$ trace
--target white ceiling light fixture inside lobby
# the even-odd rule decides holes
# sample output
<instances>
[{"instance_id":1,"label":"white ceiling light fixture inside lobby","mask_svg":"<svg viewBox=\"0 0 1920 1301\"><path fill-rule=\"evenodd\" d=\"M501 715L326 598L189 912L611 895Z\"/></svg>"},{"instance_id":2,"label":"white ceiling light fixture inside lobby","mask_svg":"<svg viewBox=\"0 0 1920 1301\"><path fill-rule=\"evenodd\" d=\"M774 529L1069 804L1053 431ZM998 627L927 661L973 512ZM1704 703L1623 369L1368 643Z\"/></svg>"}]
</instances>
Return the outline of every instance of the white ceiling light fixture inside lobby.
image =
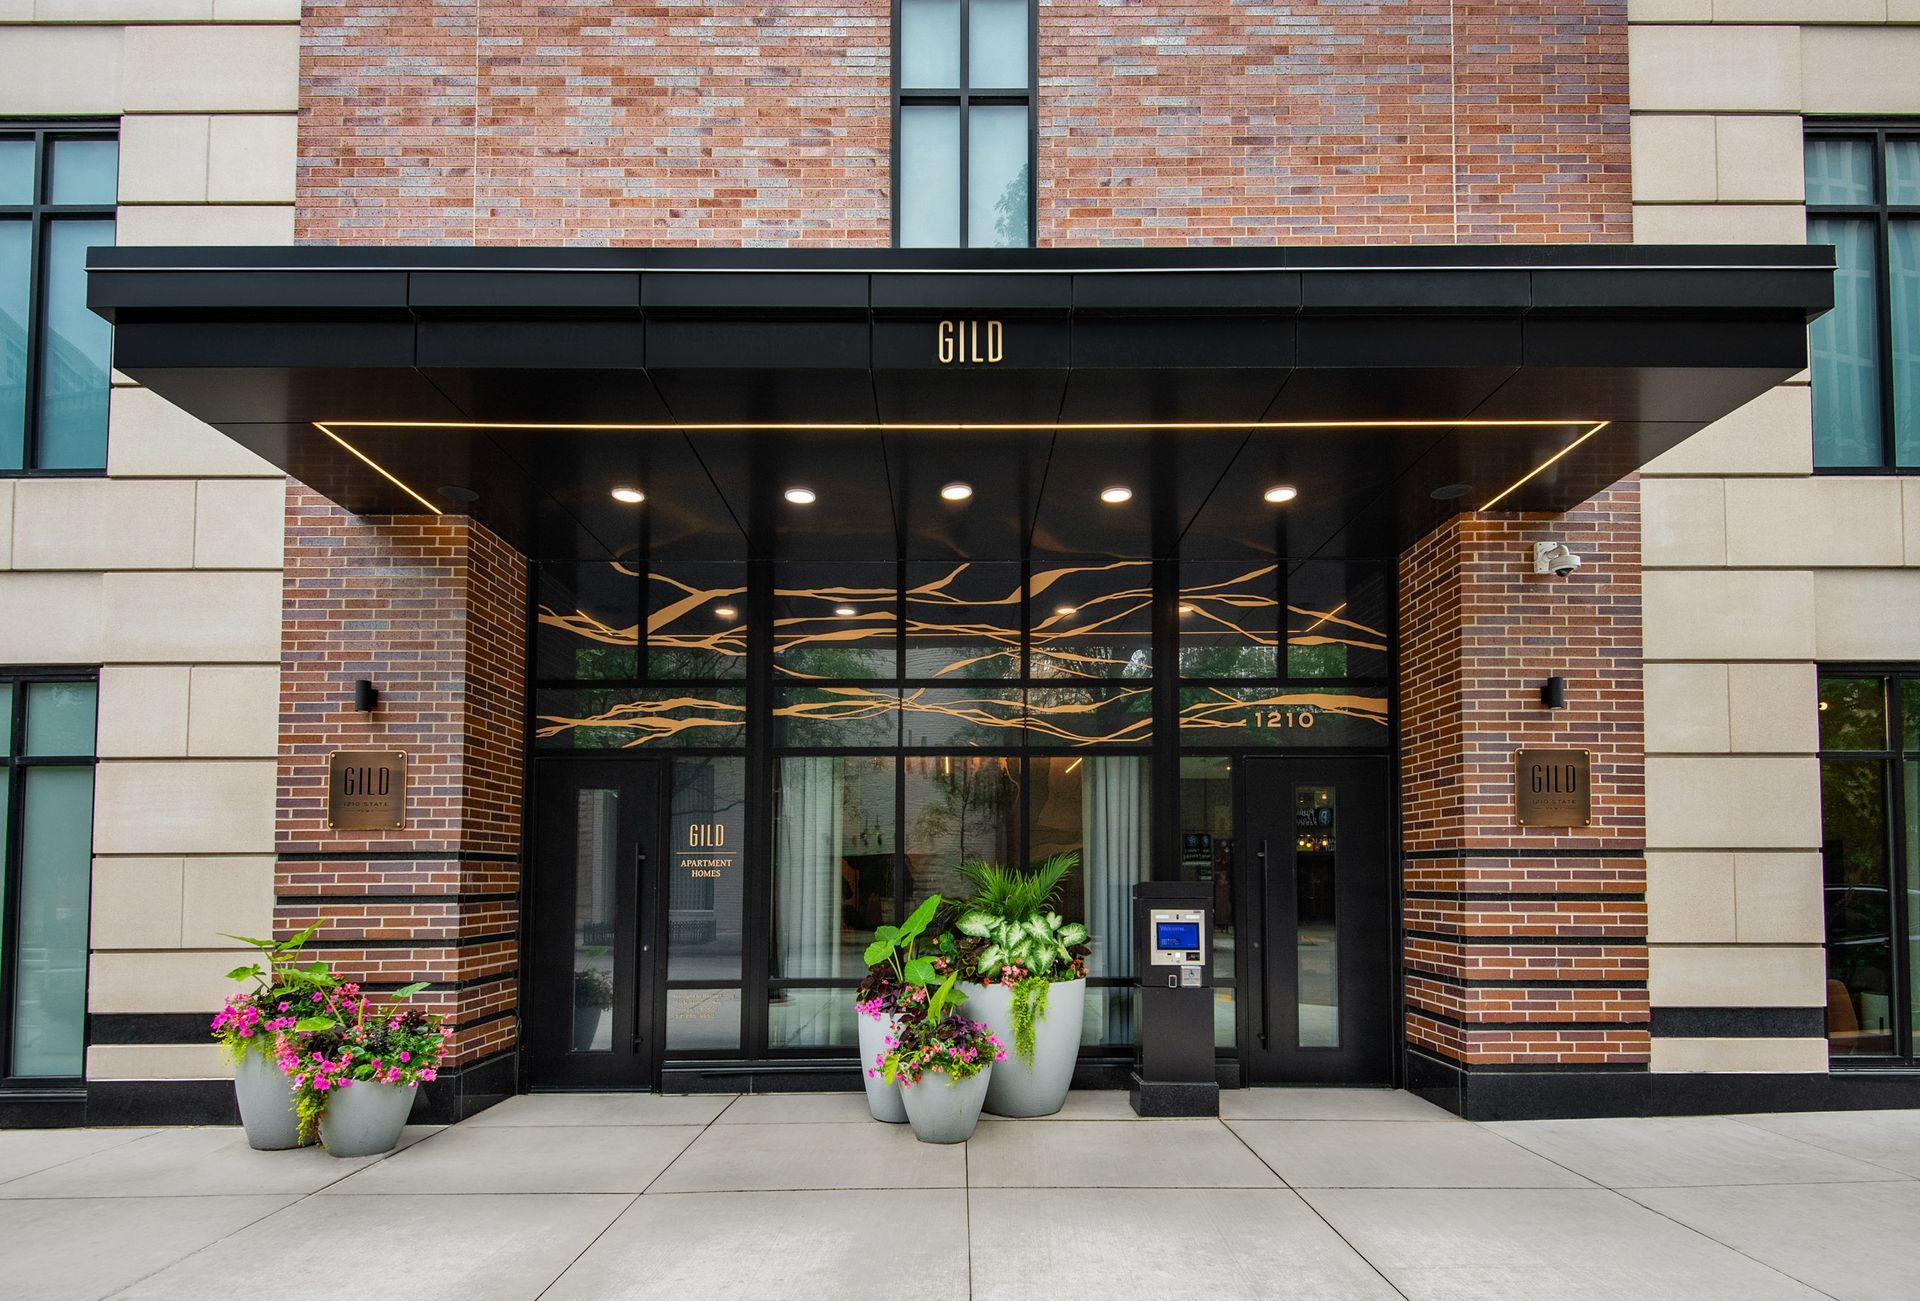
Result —
<instances>
[{"instance_id":1,"label":"white ceiling light fixture inside lobby","mask_svg":"<svg viewBox=\"0 0 1920 1301\"><path fill-rule=\"evenodd\" d=\"M1133 494L1130 488L1120 485L1114 485L1102 489L1099 495L1102 502L1112 505L1124 504L1132 499Z\"/></svg>"},{"instance_id":2,"label":"white ceiling light fixture inside lobby","mask_svg":"<svg viewBox=\"0 0 1920 1301\"><path fill-rule=\"evenodd\" d=\"M795 486L785 490L783 495L787 502L797 505L812 505L817 499L817 494L810 488Z\"/></svg>"},{"instance_id":3,"label":"white ceiling light fixture inside lobby","mask_svg":"<svg viewBox=\"0 0 1920 1301\"><path fill-rule=\"evenodd\" d=\"M628 487L616 487L610 491L613 499L624 504L638 504L644 502L645 494L639 489Z\"/></svg>"},{"instance_id":4,"label":"white ceiling light fixture inside lobby","mask_svg":"<svg viewBox=\"0 0 1920 1301\"><path fill-rule=\"evenodd\" d=\"M1298 495L1298 489L1292 486L1282 484L1268 488L1263 494L1263 499L1270 504L1282 504L1294 500Z\"/></svg>"},{"instance_id":5,"label":"white ceiling light fixture inside lobby","mask_svg":"<svg viewBox=\"0 0 1920 1301\"><path fill-rule=\"evenodd\" d=\"M955 481L944 485L940 490L940 496L945 500L951 502L961 502L969 500L973 495L973 487L965 482Z\"/></svg>"}]
</instances>

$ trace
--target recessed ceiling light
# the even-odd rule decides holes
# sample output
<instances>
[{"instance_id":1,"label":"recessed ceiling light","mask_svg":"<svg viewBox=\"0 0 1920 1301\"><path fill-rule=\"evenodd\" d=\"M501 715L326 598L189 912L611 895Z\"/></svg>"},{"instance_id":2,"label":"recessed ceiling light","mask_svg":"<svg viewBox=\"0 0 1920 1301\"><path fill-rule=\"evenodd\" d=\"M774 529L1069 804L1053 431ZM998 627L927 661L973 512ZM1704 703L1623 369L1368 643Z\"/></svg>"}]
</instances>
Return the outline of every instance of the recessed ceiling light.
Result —
<instances>
[{"instance_id":1,"label":"recessed ceiling light","mask_svg":"<svg viewBox=\"0 0 1920 1301\"><path fill-rule=\"evenodd\" d=\"M945 500L952 502L966 501L972 497L973 489L970 484L964 482L956 481L944 485L940 490L940 496Z\"/></svg>"},{"instance_id":2,"label":"recessed ceiling light","mask_svg":"<svg viewBox=\"0 0 1920 1301\"><path fill-rule=\"evenodd\" d=\"M1281 484L1270 487L1263 494L1263 499L1270 504L1280 504L1288 502L1298 497L1298 490L1294 486Z\"/></svg>"},{"instance_id":3,"label":"recessed ceiling light","mask_svg":"<svg viewBox=\"0 0 1920 1301\"><path fill-rule=\"evenodd\" d=\"M1077 613L1077 607L1070 605L1060 605L1055 608L1054 613L1057 616L1067 616Z\"/></svg>"},{"instance_id":4,"label":"recessed ceiling light","mask_svg":"<svg viewBox=\"0 0 1920 1301\"><path fill-rule=\"evenodd\" d=\"M736 617L737 612L735 608L730 606L722 605L714 608L713 613L717 618L730 620Z\"/></svg>"},{"instance_id":5,"label":"recessed ceiling light","mask_svg":"<svg viewBox=\"0 0 1920 1301\"><path fill-rule=\"evenodd\" d=\"M1108 504L1123 504L1131 500L1133 494L1130 488L1119 485L1113 485L1101 490L1099 495L1100 500Z\"/></svg>"},{"instance_id":6,"label":"recessed ceiling light","mask_svg":"<svg viewBox=\"0 0 1920 1301\"><path fill-rule=\"evenodd\" d=\"M816 493L810 488L795 486L785 490L783 496L787 502L798 505L811 505L818 499Z\"/></svg>"},{"instance_id":7,"label":"recessed ceiling light","mask_svg":"<svg viewBox=\"0 0 1920 1301\"><path fill-rule=\"evenodd\" d=\"M848 618L855 616L857 612L854 607L847 605L841 605L835 607L833 612L837 617Z\"/></svg>"},{"instance_id":8,"label":"recessed ceiling light","mask_svg":"<svg viewBox=\"0 0 1920 1301\"><path fill-rule=\"evenodd\" d=\"M637 504L645 501L645 494L639 489L628 487L618 487L611 490L611 495L614 500L626 504Z\"/></svg>"}]
</instances>

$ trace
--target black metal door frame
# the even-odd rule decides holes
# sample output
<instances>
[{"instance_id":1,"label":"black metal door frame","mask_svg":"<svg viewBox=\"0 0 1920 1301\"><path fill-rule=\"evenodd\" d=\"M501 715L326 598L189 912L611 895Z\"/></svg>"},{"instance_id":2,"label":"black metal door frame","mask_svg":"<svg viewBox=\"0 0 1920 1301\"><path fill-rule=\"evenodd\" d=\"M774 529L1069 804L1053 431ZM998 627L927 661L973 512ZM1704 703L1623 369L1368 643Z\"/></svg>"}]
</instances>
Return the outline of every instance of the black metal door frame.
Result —
<instances>
[{"instance_id":1,"label":"black metal door frame","mask_svg":"<svg viewBox=\"0 0 1920 1301\"><path fill-rule=\"evenodd\" d=\"M525 1036L528 1052L527 1080L532 1088L650 1089L657 1087L663 1041L666 939L662 852L667 786L661 757L586 755L541 756L532 766L529 807L532 812L526 872L523 970L527 976ZM565 839L578 831L576 821L560 815L552 801L591 782L620 791L614 908L614 995L612 1042L607 1052L573 1052L573 911L576 851Z\"/></svg>"},{"instance_id":2,"label":"black metal door frame","mask_svg":"<svg viewBox=\"0 0 1920 1301\"><path fill-rule=\"evenodd\" d=\"M1390 757L1251 755L1237 762L1243 822L1241 860L1246 869L1239 988L1246 1002L1243 1059L1247 1084L1387 1085L1394 1082L1400 1040L1397 1009L1393 872L1395 842ZM1330 784L1339 792L1341 846L1351 845L1335 883L1340 1032L1338 1048L1298 1046L1296 860L1292 789L1296 783Z\"/></svg>"}]
</instances>

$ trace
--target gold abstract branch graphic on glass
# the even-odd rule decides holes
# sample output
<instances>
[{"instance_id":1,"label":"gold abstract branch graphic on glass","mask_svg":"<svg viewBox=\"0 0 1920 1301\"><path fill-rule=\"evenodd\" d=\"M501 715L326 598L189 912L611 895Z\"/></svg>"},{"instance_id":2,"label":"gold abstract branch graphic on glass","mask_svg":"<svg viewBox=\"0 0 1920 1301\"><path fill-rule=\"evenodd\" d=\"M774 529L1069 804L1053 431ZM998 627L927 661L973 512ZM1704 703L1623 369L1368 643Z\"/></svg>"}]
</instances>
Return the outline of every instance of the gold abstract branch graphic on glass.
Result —
<instances>
[{"instance_id":1,"label":"gold abstract branch graphic on glass","mask_svg":"<svg viewBox=\"0 0 1920 1301\"><path fill-rule=\"evenodd\" d=\"M630 739L621 740L619 748L630 748L685 737L688 733L721 728L740 730L745 726L746 704L685 694L617 703L596 714L581 716L537 714L535 736L545 741L571 733L608 730L632 734Z\"/></svg>"}]
</instances>

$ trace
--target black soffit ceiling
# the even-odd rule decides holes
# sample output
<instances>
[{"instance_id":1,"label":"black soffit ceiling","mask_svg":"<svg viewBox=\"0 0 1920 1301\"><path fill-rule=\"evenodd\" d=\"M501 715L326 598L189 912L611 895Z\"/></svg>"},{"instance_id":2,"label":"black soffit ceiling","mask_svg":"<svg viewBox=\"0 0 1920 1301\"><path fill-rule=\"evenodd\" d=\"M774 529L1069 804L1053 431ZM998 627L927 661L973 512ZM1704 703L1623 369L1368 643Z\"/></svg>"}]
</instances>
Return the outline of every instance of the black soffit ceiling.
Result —
<instances>
[{"instance_id":1,"label":"black soffit ceiling","mask_svg":"<svg viewBox=\"0 0 1920 1301\"><path fill-rule=\"evenodd\" d=\"M1806 366L1806 324L1832 306L1832 252L1827 247L1503 246L1200 250L836 251L353 247L94 249L89 304L115 324L115 366L357 514L469 511L527 551L543 557L769 555L824 558L1181 555L1389 556L1455 511L1565 511ZM938 488L956 479L973 485L971 502L945 503ZM1261 495L1282 482L1300 494L1277 508ZM645 491L638 508L610 499L616 485ZM782 500L789 485L814 489L812 507ZM1134 490L1124 506L1098 500L1111 484Z\"/></svg>"}]
</instances>

